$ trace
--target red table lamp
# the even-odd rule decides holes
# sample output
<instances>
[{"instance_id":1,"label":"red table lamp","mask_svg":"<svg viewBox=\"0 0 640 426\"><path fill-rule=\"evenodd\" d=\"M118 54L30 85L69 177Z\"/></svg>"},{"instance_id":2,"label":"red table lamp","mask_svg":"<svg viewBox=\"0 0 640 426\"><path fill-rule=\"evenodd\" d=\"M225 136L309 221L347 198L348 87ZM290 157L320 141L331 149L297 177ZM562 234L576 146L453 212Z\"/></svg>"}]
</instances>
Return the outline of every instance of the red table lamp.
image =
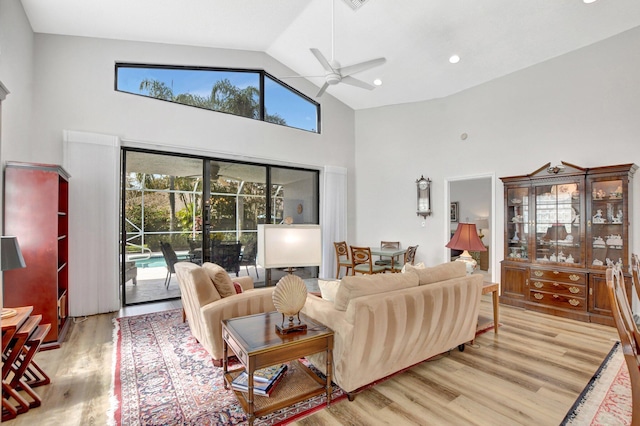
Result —
<instances>
[{"instance_id":1,"label":"red table lamp","mask_svg":"<svg viewBox=\"0 0 640 426\"><path fill-rule=\"evenodd\" d=\"M467 270L467 274L472 274L478 264L469 253L469 251L485 251L487 250L480 239L477 232L475 224L469 223L459 223L455 233L446 247L457 250L463 250L463 252L455 261L462 261L466 263Z\"/></svg>"}]
</instances>

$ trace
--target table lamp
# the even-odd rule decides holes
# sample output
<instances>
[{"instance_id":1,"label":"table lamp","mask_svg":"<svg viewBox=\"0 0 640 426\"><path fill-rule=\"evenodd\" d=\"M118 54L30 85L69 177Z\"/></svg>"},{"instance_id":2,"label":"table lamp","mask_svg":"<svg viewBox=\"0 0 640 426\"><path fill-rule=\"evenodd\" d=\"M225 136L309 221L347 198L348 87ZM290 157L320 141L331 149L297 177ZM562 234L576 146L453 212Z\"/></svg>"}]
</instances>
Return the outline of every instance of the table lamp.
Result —
<instances>
[{"instance_id":1,"label":"table lamp","mask_svg":"<svg viewBox=\"0 0 640 426\"><path fill-rule=\"evenodd\" d=\"M465 262L468 275L472 274L478 264L469 253L469 251L485 251L487 250L480 239L475 224L469 223L459 223L455 233L446 247L457 250L463 250L463 253L455 260Z\"/></svg>"},{"instance_id":2,"label":"table lamp","mask_svg":"<svg viewBox=\"0 0 640 426\"><path fill-rule=\"evenodd\" d=\"M3 271L27 267L26 266L16 236L2 236L0 249L1 269ZM13 317L18 312L14 309L2 308L1 319Z\"/></svg>"},{"instance_id":3,"label":"table lamp","mask_svg":"<svg viewBox=\"0 0 640 426\"><path fill-rule=\"evenodd\" d=\"M299 313L306 301L307 289L305 284L301 278L293 275L293 267L320 266L322 258L322 237L320 225L258 225L258 263L267 269L272 268L286 268L288 274L277 283L272 296L276 310L282 314L283 318L282 324L276 324L276 331L283 334L298 331L304 331L308 327L300 319ZM285 316L289 318L285 324ZM297 323L293 320L297 315Z\"/></svg>"},{"instance_id":4,"label":"table lamp","mask_svg":"<svg viewBox=\"0 0 640 426\"><path fill-rule=\"evenodd\" d=\"M483 229L488 229L489 227L489 223L488 218L477 218L475 222L476 227L478 231L478 235L481 240L484 236L483 231Z\"/></svg>"}]
</instances>

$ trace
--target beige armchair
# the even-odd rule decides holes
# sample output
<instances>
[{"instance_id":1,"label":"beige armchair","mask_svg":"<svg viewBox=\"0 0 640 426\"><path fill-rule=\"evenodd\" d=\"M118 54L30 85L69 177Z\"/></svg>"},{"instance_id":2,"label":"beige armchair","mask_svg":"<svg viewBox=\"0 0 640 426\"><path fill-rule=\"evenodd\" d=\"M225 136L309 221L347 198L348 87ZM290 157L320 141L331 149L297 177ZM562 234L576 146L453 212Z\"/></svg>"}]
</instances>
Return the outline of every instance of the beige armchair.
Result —
<instances>
[{"instance_id":1,"label":"beige armchair","mask_svg":"<svg viewBox=\"0 0 640 426\"><path fill-rule=\"evenodd\" d=\"M214 365L222 366L223 344L221 328L221 321L225 319L268 312L275 310L272 299L273 287L254 289L253 279L249 277L230 277L224 269L214 263L205 263L201 266L188 262L179 262L174 265L182 295L183 313L194 336L211 355ZM241 285L243 292L237 295L233 289L233 281Z\"/></svg>"}]
</instances>

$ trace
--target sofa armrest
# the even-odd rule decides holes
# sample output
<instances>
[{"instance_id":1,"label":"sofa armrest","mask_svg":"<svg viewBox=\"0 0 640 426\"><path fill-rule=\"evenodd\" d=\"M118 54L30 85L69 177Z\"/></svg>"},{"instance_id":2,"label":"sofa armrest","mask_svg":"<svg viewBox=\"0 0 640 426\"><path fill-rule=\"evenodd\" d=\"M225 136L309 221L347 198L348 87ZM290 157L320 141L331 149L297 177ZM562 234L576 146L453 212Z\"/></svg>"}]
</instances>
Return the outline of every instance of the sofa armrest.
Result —
<instances>
[{"instance_id":1,"label":"sofa armrest","mask_svg":"<svg viewBox=\"0 0 640 426\"><path fill-rule=\"evenodd\" d=\"M272 299L273 287L255 289L251 291L227 297L200 307L201 319L206 331L205 336L200 343L208 350L214 360L218 360L223 357L222 320L244 316L274 311L275 307Z\"/></svg>"},{"instance_id":2,"label":"sofa armrest","mask_svg":"<svg viewBox=\"0 0 640 426\"><path fill-rule=\"evenodd\" d=\"M231 281L239 283L242 287L243 291L254 289L254 282L251 276L243 276L241 277L231 277Z\"/></svg>"}]
</instances>

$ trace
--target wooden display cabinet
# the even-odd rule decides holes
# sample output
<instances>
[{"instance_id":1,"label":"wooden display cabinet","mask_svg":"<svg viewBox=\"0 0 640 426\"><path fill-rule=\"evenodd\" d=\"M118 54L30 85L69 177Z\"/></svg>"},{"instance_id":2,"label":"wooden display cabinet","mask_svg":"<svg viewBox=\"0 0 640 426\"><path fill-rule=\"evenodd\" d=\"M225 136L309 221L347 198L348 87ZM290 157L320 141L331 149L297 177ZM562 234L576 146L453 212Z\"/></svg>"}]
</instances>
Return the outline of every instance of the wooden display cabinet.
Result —
<instances>
[{"instance_id":1,"label":"wooden display cabinet","mask_svg":"<svg viewBox=\"0 0 640 426\"><path fill-rule=\"evenodd\" d=\"M501 178L504 184L505 206L504 259L502 263L502 303L575 319L613 325L606 289L605 272L608 263L622 263L624 270L630 265L630 231L632 180L637 167L633 164L600 167L587 169L564 162L559 166L552 167L549 163L528 175Z\"/></svg>"},{"instance_id":2,"label":"wooden display cabinet","mask_svg":"<svg viewBox=\"0 0 640 426\"><path fill-rule=\"evenodd\" d=\"M69 174L61 167L56 165L10 162L5 166L4 187L4 234L17 236L26 265L26 268L4 271L4 302L7 307L33 306L33 315L42 314L42 324L51 324L51 328L44 340L43 349L58 347L63 339L69 324L67 320L68 304L68 263L69 259L68 240L68 212Z\"/></svg>"}]
</instances>

